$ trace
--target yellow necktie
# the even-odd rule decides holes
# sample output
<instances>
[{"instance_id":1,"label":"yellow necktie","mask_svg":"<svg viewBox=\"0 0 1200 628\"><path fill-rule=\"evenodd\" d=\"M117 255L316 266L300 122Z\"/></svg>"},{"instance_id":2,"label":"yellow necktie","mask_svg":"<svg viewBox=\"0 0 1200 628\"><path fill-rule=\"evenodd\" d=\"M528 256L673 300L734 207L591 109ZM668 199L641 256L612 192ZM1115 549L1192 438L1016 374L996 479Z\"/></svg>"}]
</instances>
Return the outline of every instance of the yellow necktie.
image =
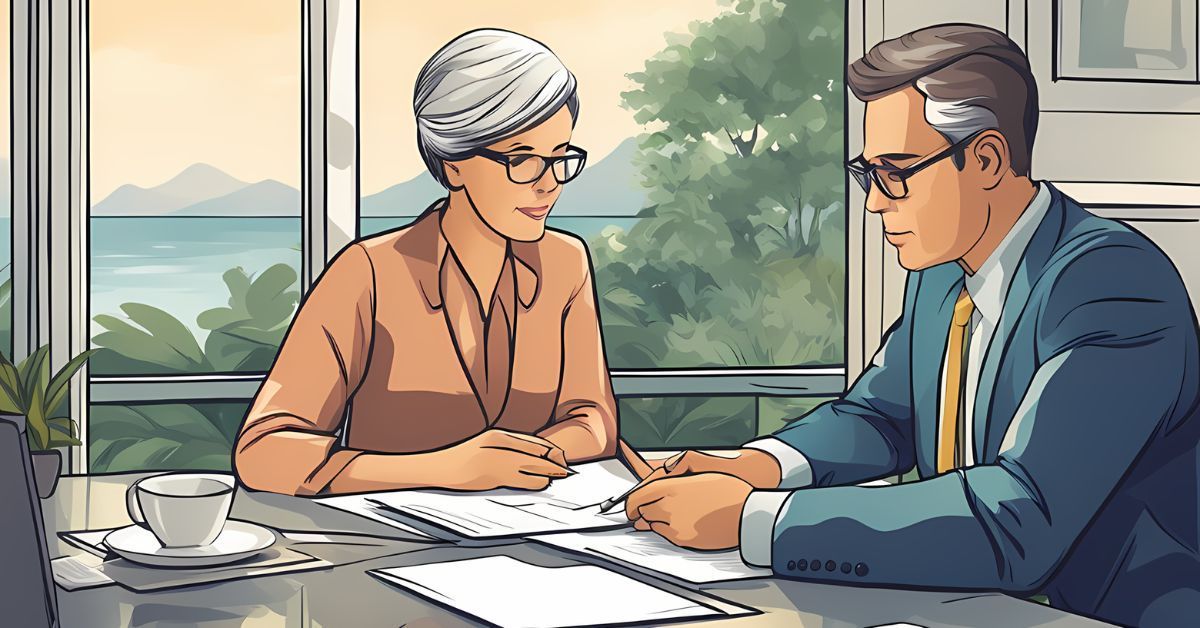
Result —
<instances>
[{"instance_id":1,"label":"yellow necktie","mask_svg":"<svg viewBox=\"0 0 1200 628\"><path fill-rule=\"evenodd\" d=\"M956 302L947 345L947 359L943 404L940 415L939 438L937 453L937 473L941 474L952 469L957 465L956 454L958 449L960 412L965 370L965 352L969 335L969 322L974 311L974 305L965 287Z\"/></svg>"}]
</instances>

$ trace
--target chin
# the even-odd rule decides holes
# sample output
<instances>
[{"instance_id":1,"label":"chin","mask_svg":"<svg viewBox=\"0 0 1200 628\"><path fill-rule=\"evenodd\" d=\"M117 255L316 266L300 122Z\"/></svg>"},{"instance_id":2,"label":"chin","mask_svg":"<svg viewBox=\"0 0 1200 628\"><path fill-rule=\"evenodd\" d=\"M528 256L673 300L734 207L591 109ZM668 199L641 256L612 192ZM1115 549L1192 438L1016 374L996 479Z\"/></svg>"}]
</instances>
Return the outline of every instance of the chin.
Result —
<instances>
[{"instance_id":1,"label":"chin","mask_svg":"<svg viewBox=\"0 0 1200 628\"><path fill-rule=\"evenodd\" d=\"M539 241L544 235L545 231L545 226L544 221L535 221L531 219L527 219L524 221L535 224L515 225L505 233L507 238L514 241L529 242Z\"/></svg>"}]
</instances>

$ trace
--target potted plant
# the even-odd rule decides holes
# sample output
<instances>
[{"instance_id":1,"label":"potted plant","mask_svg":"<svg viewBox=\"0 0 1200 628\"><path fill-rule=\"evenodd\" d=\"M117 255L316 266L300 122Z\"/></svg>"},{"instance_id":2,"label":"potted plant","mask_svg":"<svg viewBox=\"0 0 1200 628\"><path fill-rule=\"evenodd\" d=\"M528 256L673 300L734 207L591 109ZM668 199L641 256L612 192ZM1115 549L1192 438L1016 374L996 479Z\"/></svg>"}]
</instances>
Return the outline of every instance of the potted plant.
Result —
<instances>
[{"instance_id":1,"label":"potted plant","mask_svg":"<svg viewBox=\"0 0 1200 628\"><path fill-rule=\"evenodd\" d=\"M73 358L51 378L48 346L42 346L16 365L0 352L0 413L25 415L27 438L33 461L35 480L40 498L46 498L54 493L61 466L61 453L57 448L80 444L77 424L69 417L67 399L70 379L96 350L87 350Z\"/></svg>"}]
</instances>

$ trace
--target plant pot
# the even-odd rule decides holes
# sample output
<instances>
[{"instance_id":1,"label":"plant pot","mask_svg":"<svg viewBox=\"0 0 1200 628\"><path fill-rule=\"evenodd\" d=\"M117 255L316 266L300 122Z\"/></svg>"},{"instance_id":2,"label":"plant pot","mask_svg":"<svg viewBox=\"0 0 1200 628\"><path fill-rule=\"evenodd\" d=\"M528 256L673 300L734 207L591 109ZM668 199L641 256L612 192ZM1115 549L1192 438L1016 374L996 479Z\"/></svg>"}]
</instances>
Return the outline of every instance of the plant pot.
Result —
<instances>
[{"instance_id":1,"label":"plant pot","mask_svg":"<svg viewBox=\"0 0 1200 628\"><path fill-rule=\"evenodd\" d=\"M32 452L33 469L37 490L40 498L44 499L48 498L54 493L61 469L61 452L57 450L49 450Z\"/></svg>"}]
</instances>

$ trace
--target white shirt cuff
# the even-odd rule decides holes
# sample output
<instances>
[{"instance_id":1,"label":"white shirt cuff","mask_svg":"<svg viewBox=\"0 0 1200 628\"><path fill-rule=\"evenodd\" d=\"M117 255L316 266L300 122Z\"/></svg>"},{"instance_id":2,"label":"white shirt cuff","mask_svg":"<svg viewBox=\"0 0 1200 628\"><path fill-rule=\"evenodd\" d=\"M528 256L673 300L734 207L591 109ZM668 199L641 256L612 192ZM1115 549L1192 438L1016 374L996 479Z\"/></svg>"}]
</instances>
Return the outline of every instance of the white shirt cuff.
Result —
<instances>
[{"instance_id":1,"label":"white shirt cuff","mask_svg":"<svg viewBox=\"0 0 1200 628\"><path fill-rule=\"evenodd\" d=\"M770 568L772 563L772 548L775 522L791 493L787 491L752 491L743 508L739 536L740 549L742 560L747 564L752 566Z\"/></svg>"},{"instance_id":2,"label":"white shirt cuff","mask_svg":"<svg viewBox=\"0 0 1200 628\"><path fill-rule=\"evenodd\" d=\"M781 468L781 481L779 487L785 489L805 488L812 484L812 471L808 459L801 453L778 438L766 437L746 443L743 447L752 448L765 452L775 458Z\"/></svg>"}]
</instances>

